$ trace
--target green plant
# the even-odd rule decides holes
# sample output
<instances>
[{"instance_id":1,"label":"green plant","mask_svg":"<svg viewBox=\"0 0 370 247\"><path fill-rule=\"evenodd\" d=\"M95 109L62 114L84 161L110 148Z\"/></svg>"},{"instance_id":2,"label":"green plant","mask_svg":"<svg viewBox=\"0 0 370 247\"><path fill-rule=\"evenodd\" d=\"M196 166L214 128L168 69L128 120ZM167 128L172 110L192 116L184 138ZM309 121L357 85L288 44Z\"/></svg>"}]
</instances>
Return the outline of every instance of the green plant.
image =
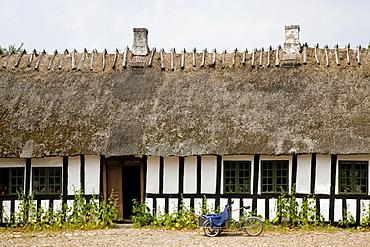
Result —
<instances>
[{"instance_id":1,"label":"green plant","mask_svg":"<svg viewBox=\"0 0 370 247\"><path fill-rule=\"evenodd\" d=\"M179 229L194 229L196 226L197 222L196 218L192 217L187 214L191 209L187 208L184 202L183 198L182 197L179 207L180 208L177 212L169 213L163 213L159 212L155 215L152 223L151 224L152 226L156 226L165 227L165 228L174 230Z\"/></svg>"},{"instance_id":2,"label":"green plant","mask_svg":"<svg viewBox=\"0 0 370 247\"><path fill-rule=\"evenodd\" d=\"M18 199L20 202L18 207L18 211L14 214L14 218L13 223L16 224L27 224L30 218L30 214L31 214L36 211L36 207L33 195L31 194L24 193L24 192L21 188L21 191L17 191Z\"/></svg>"},{"instance_id":3,"label":"green plant","mask_svg":"<svg viewBox=\"0 0 370 247\"><path fill-rule=\"evenodd\" d=\"M220 212L220 207L216 208L218 209L212 210L212 208L208 205L208 201L206 196L204 194L203 199L203 204L201 206L201 210L200 214L203 215L209 214L212 213L216 213L216 214Z\"/></svg>"},{"instance_id":4,"label":"green plant","mask_svg":"<svg viewBox=\"0 0 370 247\"><path fill-rule=\"evenodd\" d=\"M14 53L20 53L22 49L24 44L22 42L21 45L18 47L17 48L15 44L11 44L6 48L4 48L0 46L0 55L3 54L8 55Z\"/></svg>"},{"instance_id":5,"label":"green plant","mask_svg":"<svg viewBox=\"0 0 370 247\"><path fill-rule=\"evenodd\" d=\"M315 202L316 200L315 196L313 193L306 196L308 197L303 198L302 204L300 208L299 215L299 223L301 226L314 225L323 225L324 223L324 218L318 209Z\"/></svg>"},{"instance_id":6,"label":"green plant","mask_svg":"<svg viewBox=\"0 0 370 247\"><path fill-rule=\"evenodd\" d=\"M197 223L197 222L196 218L192 217L187 214L190 210L191 211L185 204L183 198L181 198L180 207L180 209L176 214L175 224L174 227L179 228L193 229L196 227Z\"/></svg>"},{"instance_id":7,"label":"green plant","mask_svg":"<svg viewBox=\"0 0 370 247\"><path fill-rule=\"evenodd\" d=\"M82 190L74 190L75 197L73 203L73 208L66 208L69 213L67 217L67 221L70 222L88 225L87 222L91 225L96 225L104 227L113 224L113 220L118 218L118 213L116 208L117 200L113 196L113 189L106 203L100 196L94 195L92 197L88 202L85 198Z\"/></svg>"},{"instance_id":8,"label":"green plant","mask_svg":"<svg viewBox=\"0 0 370 247\"><path fill-rule=\"evenodd\" d=\"M141 204L134 200L133 210L132 210L134 214L131 218L134 224L139 227L143 226L162 227L173 230L180 229L195 229L197 225L197 219L187 214L190 211L195 211L185 205L183 198L181 198L179 210L175 212L169 213L162 212L158 210L155 215L151 215L149 209L145 204ZM216 213L220 211L219 207L215 210L212 211L207 204L207 199L208 198L204 197L204 201L200 208L200 214L202 215L212 213Z\"/></svg>"},{"instance_id":9,"label":"green plant","mask_svg":"<svg viewBox=\"0 0 370 247\"><path fill-rule=\"evenodd\" d=\"M349 210L343 209L343 219L338 221L338 223L339 225L347 228L350 227L354 226L356 223L355 219L354 218L348 211Z\"/></svg>"},{"instance_id":10,"label":"green plant","mask_svg":"<svg viewBox=\"0 0 370 247\"><path fill-rule=\"evenodd\" d=\"M299 204L296 197L295 186L293 186L290 194L285 193L287 192L282 191L276 202L276 216L272 222L272 223L276 224L280 224L291 227L296 226L303 226L323 224L324 220L323 216L319 212L317 207L315 203L315 198L314 194L311 194L304 198L303 198L301 207Z\"/></svg>"},{"instance_id":11,"label":"green plant","mask_svg":"<svg viewBox=\"0 0 370 247\"><path fill-rule=\"evenodd\" d=\"M370 203L366 206L364 202L362 204L362 213L359 227L361 228L358 230L362 230L364 228L370 228Z\"/></svg>"},{"instance_id":12,"label":"green plant","mask_svg":"<svg viewBox=\"0 0 370 247\"><path fill-rule=\"evenodd\" d=\"M20 201L17 213L13 214L13 224L11 224L11 228L22 227L22 229L40 231L40 230L59 229L86 229L105 228L113 224L113 220L118 218L118 213L116 207L116 201L111 194L107 203L98 195L93 195L90 200L86 200L86 198L81 190L78 191L74 190L75 196L71 207L68 207L66 202L62 203L61 208L56 210L51 207L47 209L40 207L36 207L34 196L31 194L26 194L22 191L18 193L18 200Z\"/></svg>"},{"instance_id":13,"label":"green plant","mask_svg":"<svg viewBox=\"0 0 370 247\"><path fill-rule=\"evenodd\" d=\"M145 203L140 203L135 199L133 199L133 205L132 212L134 214L130 216L131 219L135 226L140 227L149 225L153 220L153 216L151 214L149 209Z\"/></svg>"}]
</instances>

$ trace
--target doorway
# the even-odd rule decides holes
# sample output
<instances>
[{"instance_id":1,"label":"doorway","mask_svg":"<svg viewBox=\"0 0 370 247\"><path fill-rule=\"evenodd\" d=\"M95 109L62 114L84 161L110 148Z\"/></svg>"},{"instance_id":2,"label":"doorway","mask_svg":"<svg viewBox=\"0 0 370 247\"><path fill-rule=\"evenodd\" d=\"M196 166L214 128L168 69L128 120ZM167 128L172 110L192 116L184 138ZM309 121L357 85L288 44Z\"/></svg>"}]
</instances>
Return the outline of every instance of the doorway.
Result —
<instances>
[{"instance_id":1,"label":"doorway","mask_svg":"<svg viewBox=\"0 0 370 247\"><path fill-rule=\"evenodd\" d=\"M118 201L116 206L118 213L118 221L125 221L129 220L132 213L133 199L136 199L140 203L144 203L144 172L142 159L132 156L123 156L121 157L112 157L104 159L103 174L104 199L107 200L111 194Z\"/></svg>"}]
</instances>

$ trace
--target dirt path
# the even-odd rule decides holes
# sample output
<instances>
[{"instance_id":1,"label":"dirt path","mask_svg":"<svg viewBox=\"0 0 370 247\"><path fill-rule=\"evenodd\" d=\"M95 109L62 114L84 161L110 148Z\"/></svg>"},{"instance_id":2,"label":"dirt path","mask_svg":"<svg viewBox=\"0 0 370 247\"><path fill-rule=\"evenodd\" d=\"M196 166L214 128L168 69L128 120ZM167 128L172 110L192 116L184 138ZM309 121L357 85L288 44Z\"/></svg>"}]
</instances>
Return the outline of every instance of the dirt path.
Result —
<instances>
[{"instance_id":1,"label":"dirt path","mask_svg":"<svg viewBox=\"0 0 370 247\"><path fill-rule=\"evenodd\" d=\"M277 232L263 232L259 237L249 237L245 234L233 232L226 232L217 237L210 238L205 236L202 231L198 230L186 231L179 231L144 229L122 228L115 228L117 229L82 231L74 231L58 233L20 233L16 232L9 234L0 233L0 246L102 246L370 246L370 232L360 232L340 230L341 231L319 232L314 232L294 231L285 233Z\"/></svg>"}]
</instances>

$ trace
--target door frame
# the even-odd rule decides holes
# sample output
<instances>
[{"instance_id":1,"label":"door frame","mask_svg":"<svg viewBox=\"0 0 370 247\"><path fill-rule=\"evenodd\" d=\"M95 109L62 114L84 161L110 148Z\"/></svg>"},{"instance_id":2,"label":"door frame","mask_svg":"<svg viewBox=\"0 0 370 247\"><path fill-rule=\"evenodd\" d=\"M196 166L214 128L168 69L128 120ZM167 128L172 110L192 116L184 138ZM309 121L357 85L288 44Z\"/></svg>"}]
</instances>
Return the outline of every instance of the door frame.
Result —
<instances>
[{"instance_id":1,"label":"door frame","mask_svg":"<svg viewBox=\"0 0 370 247\"><path fill-rule=\"evenodd\" d=\"M103 167L103 197L105 202L107 202L110 195L110 192L107 191L108 187L108 183L107 179L108 175L107 168L107 161L140 161L140 165L131 165L133 166L140 166L140 202L138 203L144 203L145 201L145 176L144 163L144 159L140 157L132 156L110 156L112 157L107 157L102 159ZM121 166L130 166L130 165L126 165L122 164Z\"/></svg>"}]
</instances>

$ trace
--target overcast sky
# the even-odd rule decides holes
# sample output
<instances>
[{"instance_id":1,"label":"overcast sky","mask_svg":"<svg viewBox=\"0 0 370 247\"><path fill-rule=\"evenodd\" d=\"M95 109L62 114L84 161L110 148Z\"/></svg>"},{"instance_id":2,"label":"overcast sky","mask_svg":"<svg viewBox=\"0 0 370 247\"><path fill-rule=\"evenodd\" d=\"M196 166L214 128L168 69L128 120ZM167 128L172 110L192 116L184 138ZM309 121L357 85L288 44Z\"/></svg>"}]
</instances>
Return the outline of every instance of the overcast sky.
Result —
<instances>
[{"instance_id":1,"label":"overcast sky","mask_svg":"<svg viewBox=\"0 0 370 247\"><path fill-rule=\"evenodd\" d=\"M146 27L149 31L149 47L164 48L167 53L174 46L178 53L183 48L189 51L195 47L200 51L206 48L210 51L216 48L219 53L226 49L229 53L236 48L240 50L282 45L284 41L284 25L300 25L300 39L302 43L307 42L311 47L318 42L322 48L325 44L332 47L338 43L341 48L350 42L353 49L358 45L367 46L370 40L370 1L358 0L313 0L307 1L291 0L170 0L13 0L0 0L0 21L1 25L0 46L4 47L13 44L19 45L22 41L28 52L33 49L40 51L44 49L50 54L56 49L60 52L64 49L82 51L85 47L90 51L95 48L100 52L105 48L112 54L117 47L121 51L127 46L132 47L132 27Z\"/></svg>"}]
</instances>

